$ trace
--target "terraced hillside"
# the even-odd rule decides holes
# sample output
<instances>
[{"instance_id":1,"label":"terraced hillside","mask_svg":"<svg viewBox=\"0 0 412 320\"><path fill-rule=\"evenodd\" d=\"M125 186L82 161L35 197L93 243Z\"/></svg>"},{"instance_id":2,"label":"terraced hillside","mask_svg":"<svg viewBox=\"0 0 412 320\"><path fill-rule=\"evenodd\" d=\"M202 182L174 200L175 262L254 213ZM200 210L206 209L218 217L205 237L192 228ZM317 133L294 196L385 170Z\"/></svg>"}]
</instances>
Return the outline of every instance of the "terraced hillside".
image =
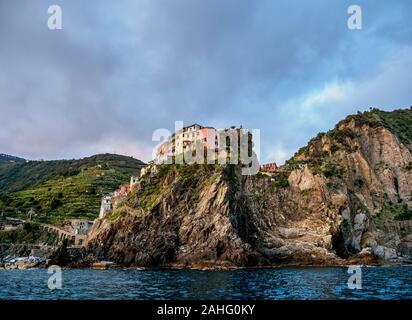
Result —
<instances>
[{"instance_id":1,"label":"terraced hillside","mask_svg":"<svg viewBox=\"0 0 412 320\"><path fill-rule=\"evenodd\" d=\"M93 219L97 217L102 193L108 192L117 188L120 184L129 182L131 175L135 175L144 164L139 160L129 157L110 154L102 154L78 160L39 161L20 161L0 163L0 209L6 216L13 217L25 218L29 210L33 207L37 215L35 219L39 221L57 224L63 223L65 219L76 218Z\"/></svg>"}]
</instances>

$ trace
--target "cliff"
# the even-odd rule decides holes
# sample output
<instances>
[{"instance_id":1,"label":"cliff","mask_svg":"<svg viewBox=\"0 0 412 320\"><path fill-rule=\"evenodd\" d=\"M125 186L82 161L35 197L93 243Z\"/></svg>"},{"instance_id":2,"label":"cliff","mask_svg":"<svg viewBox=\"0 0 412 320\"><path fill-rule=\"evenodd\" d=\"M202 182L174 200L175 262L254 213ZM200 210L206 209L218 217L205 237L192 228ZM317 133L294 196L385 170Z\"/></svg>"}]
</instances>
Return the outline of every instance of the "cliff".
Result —
<instances>
[{"instance_id":1,"label":"cliff","mask_svg":"<svg viewBox=\"0 0 412 320\"><path fill-rule=\"evenodd\" d=\"M150 168L135 189L113 214L96 222L88 241L88 250L100 259L108 259L127 266L180 266L184 267L209 266L259 266L292 264L297 265L319 265L360 263L378 263L382 260L393 260L412 257L412 210L412 110L398 110L390 113L376 110L348 117L329 132L320 134L286 163L273 177L262 173L255 176L242 176L238 167L231 165L166 165Z\"/></svg>"}]
</instances>

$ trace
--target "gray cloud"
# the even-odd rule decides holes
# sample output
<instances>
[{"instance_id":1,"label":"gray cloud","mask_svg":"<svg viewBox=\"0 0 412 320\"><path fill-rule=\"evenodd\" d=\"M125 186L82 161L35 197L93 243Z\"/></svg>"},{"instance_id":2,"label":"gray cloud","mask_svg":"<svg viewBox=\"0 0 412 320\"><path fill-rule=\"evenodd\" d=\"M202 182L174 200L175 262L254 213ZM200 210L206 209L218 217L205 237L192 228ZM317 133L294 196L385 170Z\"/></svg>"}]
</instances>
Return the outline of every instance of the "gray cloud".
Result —
<instances>
[{"instance_id":1,"label":"gray cloud","mask_svg":"<svg viewBox=\"0 0 412 320\"><path fill-rule=\"evenodd\" d=\"M3 121L0 131L0 151L35 158L77 157L97 152L124 152L148 160L152 146L151 135L154 129L161 127L172 129L175 119L218 126L241 125L262 130L262 160L283 160L318 131L330 128L341 116L377 104L385 109L411 104L410 78L405 70L411 70L412 62L408 55L411 51L412 26L406 13L411 12L412 4L407 0L389 4L358 0L363 9L364 30L351 32L346 26L348 1L279 1L219 0L203 1L176 0L136 1L53 1L63 7L63 31L51 31L46 28L48 1L15 1L7 6L0 0L0 111ZM310 107L304 107L305 101L314 101ZM340 92L336 98L331 87Z\"/></svg>"}]
</instances>

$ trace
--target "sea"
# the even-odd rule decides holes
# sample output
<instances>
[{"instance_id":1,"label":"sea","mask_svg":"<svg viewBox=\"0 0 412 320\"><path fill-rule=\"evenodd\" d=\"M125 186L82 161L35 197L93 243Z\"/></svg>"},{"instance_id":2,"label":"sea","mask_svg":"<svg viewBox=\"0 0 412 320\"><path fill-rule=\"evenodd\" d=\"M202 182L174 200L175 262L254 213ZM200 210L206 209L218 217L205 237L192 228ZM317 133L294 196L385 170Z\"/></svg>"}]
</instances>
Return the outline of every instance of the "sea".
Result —
<instances>
[{"instance_id":1,"label":"sea","mask_svg":"<svg viewBox=\"0 0 412 320\"><path fill-rule=\"evenodd\" d=\"M210 270L163 270L114 269L106 270L80 269L61 269L61 281L56 281L57 273L48 273L48 269L10 270L0 270L0 300L153 300L180 300L184 299L219 300L335 300L339 299L360 300L377 300L412 299L412 266L389 266L367 267L363 266L354 273L346 267L297 267L262 269Z\"/></svg>"}]
</instances>

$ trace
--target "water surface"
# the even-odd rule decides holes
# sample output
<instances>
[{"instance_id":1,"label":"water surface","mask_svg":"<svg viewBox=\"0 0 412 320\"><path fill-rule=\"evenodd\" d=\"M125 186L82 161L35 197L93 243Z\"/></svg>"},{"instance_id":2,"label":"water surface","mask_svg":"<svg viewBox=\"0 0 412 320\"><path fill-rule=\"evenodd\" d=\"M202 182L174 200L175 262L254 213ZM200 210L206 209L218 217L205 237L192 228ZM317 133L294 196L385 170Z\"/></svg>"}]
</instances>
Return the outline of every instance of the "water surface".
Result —
<instances>
[{"instance_id":1,"label":"water surface","mask_svg":"<svg viewBox=\"0 0 412 320\"><path fill-rule=\"evenodd\" d=\"M362 290L350 290L347 284L349 276L346 268L285 268L263 269L247 269L223 271L177 270L93 270L89 269L81 270L70 269L62 271L62 290L50 290L47 283L50 276L45 269L21 270L0 270L0 299L122 299L278 299L410 299L412 295L412 266L392 267L385 266L381 267L362 267Z\"/></svg>"}]
</instances>

